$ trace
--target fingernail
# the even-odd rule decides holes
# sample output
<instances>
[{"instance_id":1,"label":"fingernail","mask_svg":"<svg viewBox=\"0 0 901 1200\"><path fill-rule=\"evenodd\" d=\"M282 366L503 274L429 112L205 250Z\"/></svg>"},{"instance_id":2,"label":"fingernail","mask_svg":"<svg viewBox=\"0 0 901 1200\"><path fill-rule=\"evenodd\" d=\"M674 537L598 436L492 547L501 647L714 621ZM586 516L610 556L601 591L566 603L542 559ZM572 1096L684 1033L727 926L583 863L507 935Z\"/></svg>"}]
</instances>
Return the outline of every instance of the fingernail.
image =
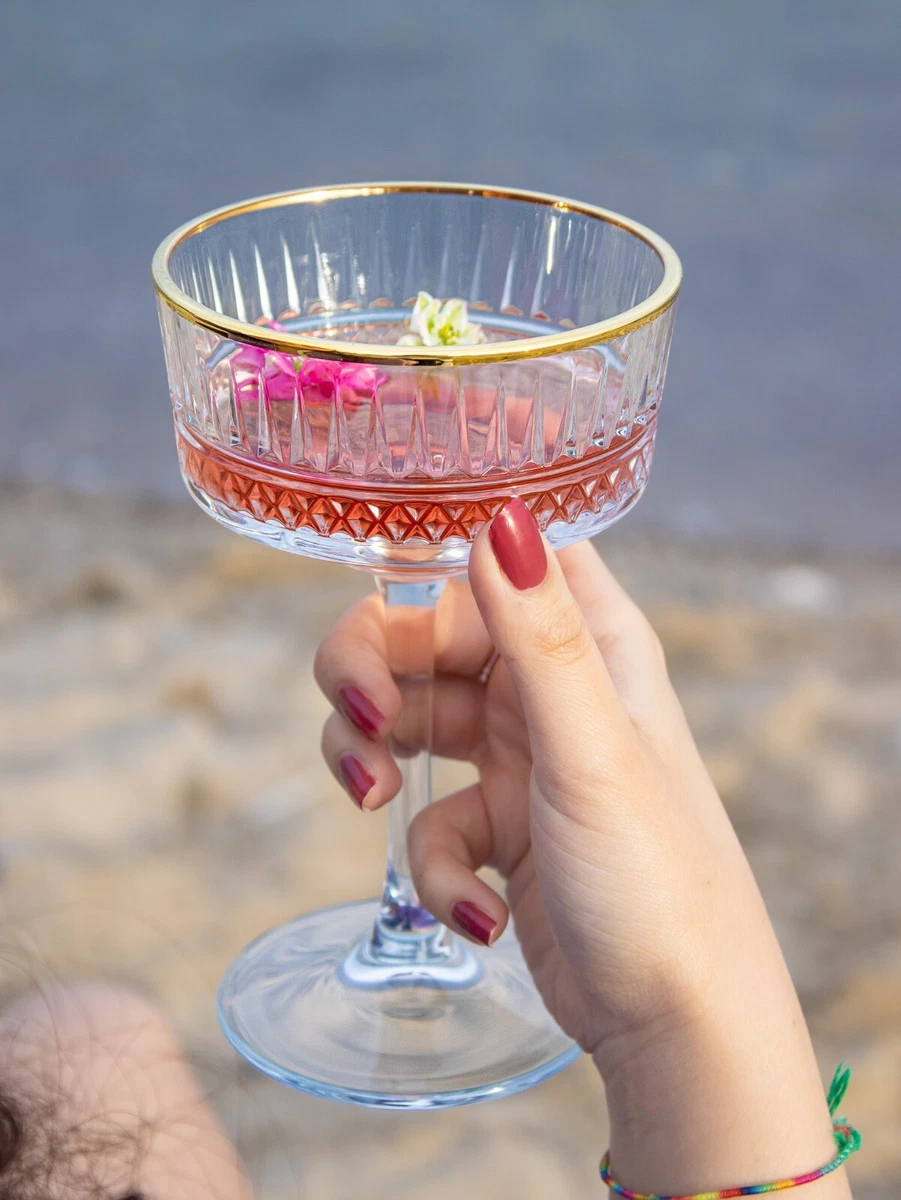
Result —
<instances>
[{"instance_id":1,"label":"fingernail","mask_svg":"<svg viewBox=\"0 0 901 1200\"><path fill-rule=\"evenodd\" d=\"M376 740L380 728L384 720L384 715L370 699L358 688L354 686L345 686L339 690L339 704L346 717L370 740Z\"/></svg>"},{"instance_id":2,"label":"fingernail","mask_svg":"<svg viewBox=\"0 0 901 1200\"><path fill-rule=\"evenodd\" d=\"M497 922L475 904L467 901L463 901L455 904L452 909L452 919L461 930L486 946L489 945L492 934L497 927Z\"/></svg>"},{"instance_id":3,"label":"fingernail","mask_svg":"<svg viewBox=\"0 0 901 1200\"><path fill-rule=\"evenodd\" d=\"M375 779L360 760L350 753L343 755L339 761L339 770L343 784L358 807L362 810L364 800L375 784Z\"/></svg>"},{"instance_id":4,"label":"fingernail","mask_svg":"<svg viewBox=\"0 0 901 1200\"><path fill-rule=\"evenodd\" d=\"M513 586L520 591L535 587L543 581L547 572L547 557L538 527L531 513L520 498L514 496L493 519L489 528L489 540L499 565Z\"/></svg>"}]
</instances>

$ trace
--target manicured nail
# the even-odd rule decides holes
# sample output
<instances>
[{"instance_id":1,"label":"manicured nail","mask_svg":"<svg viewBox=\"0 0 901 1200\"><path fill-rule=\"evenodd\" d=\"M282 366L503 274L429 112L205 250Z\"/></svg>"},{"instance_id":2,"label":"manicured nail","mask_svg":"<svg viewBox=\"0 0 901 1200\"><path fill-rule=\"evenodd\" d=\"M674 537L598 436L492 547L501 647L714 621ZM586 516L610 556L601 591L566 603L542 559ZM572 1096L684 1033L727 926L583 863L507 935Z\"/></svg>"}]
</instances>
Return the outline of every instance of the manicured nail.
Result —
<instances>
[{"instance_id":1,"label":"manicured nail","mask_svg":"<svg viewBox=\"0 0 901 1200\"><path fill-rule=\"evenodd\" d=\"M375 779L360 760L350 753L343 755L339 761L339 770L343 784L358 807L362 810L364 800L375 784Z\"/></svg>"},{"instance_id":2,"label":"manicured nail","mask_svg":"<svg viewBox=\"0 0 901 1200\"><path fill-rule=\"evenodd\" d=\"M384 715L378 708L358 687L348 685L339 690L339 704L346 717L370 740L376 740L381 726L384 721Z\"/></svg>"},{"instance_id":3,"label":"manicured nail","mask_svg":"<svg viewBox=\"0 0 901 1200\"><path fill-rule=\"evenodd\" d=\"M513 586L520 591L535 587L543 581L547 572L547 557L538 527L531 513L520 498L514 496L495 517L489 526L489 540L499 565Z\"/></svg>"},{"instance_id":4,"label":"manicured nail","mask_svg":"<svg viewBox=\"0 0 901 1200\"><path fill-rule=\"evenodd\" d=\"M497 927L497 922L475 904L467 901L463 901L455 904L452 909L452 919L461 930L482 944L489 945L492 934Z\"/></svg>"}]
</instances>

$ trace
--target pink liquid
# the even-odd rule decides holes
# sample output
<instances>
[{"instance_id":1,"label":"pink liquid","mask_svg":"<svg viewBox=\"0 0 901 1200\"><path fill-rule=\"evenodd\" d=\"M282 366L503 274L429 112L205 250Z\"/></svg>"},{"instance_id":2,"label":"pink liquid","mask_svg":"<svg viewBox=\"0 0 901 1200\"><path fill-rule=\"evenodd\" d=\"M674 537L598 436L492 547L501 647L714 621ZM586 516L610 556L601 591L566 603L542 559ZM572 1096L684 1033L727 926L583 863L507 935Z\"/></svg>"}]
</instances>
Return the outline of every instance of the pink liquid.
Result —
<instances>
[{"instance_id":1,"label":"pink liquid","mask_svg":"<svg viewBox=\"0 0 901 1200\"><path fill-rule=\"evenodd\" d=\"M544 470L497 474L480 480L408 480L400 482L361 482L343 477L295 473L260 461L249 461L179 432L177 440L184 477L202 494L230 510L292 530L309 528L322 536L346 533L358 542L381 537L399 545L415 539L438 545L451 537L471 541L483 525L495 515L514 491L525 501L543 528L557 519L572 523L586 513L614 512L628 504L646 482L656 429L656 418L610 448Z\"/></svg>"},{"instance_id":2,"label":"pink liquid","mask_svg":"<svg viewBox=\"0 0 901 1200\"><path fill-rule=\"evenodd\" d=\"M611 520L633 500L647 479L656 428L656 406L643 410L629 430L617 430L623 377L590 348L561 364L548 360L430 372L393 365L388 369L307 359L300 366L288 356L244 347L212 369L208 402L192 421L177 416L177 439L183 473L192 489L221 510L291 531L310 530L326 538L341 533L363 543L376 539L413 546L471 539L514 492L524 499L543 528L558 520L572 524L587 513ZM395 341L397 329L388 325L355 327L353 337L370 342Z\"/></svg>"}]
</instances>

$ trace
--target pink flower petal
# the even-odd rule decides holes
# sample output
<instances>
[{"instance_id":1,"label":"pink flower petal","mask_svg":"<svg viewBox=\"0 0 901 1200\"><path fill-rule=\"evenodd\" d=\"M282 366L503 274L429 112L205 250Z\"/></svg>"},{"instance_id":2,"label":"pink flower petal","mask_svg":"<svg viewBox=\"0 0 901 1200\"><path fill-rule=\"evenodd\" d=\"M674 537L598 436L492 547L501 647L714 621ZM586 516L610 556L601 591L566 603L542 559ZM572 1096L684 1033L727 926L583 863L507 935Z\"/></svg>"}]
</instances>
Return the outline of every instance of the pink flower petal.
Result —
<instances>
[{"instance_id":1,"label":"pink flower petal","mask_svg":"<svg viewBox=\"0 0 901 1200\"><path fill-rule=\"evenodd\" d=\"M256 402L259 397L259 383L261 375L267 397L273 402L294 400L295 388L301 389L306 403L334 404L340 388L345 407L351 410L361 407L389 377L374 366L365 364L349 364L314 358L304 359L298 369L296 359L290 355L240 343L230 360L235 379L237 397L242 402ZM286 332L281 324L273 320L265 322L268 327L280 332Z\"/></svg>"}]
</instances>

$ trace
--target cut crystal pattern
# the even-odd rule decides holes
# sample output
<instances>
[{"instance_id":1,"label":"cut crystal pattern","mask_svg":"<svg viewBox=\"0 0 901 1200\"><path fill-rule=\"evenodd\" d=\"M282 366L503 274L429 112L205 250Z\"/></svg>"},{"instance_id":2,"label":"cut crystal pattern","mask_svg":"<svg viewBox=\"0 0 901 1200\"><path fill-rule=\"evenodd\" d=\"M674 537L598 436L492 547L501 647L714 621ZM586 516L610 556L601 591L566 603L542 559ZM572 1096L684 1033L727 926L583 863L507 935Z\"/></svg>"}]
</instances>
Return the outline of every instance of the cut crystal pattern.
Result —
<instances>
[{"instance_id":1,"label":"cut crystal pattern","mask_svg":"<svg viewBox=\"0 0 901 1200\"><path fill-rule=\"evenodd\" d=\"M332 481L284 480L215 454L179 436L179 454L184 475L200 492L234 512L245 513L262 522L274 522L289 530L308 528L326 538L342 533L361 543L378 537L398 546L413 541L436 545L455 537L469 542L503 506L512 491L511 486L480 488L474 497L461 488L445 500L436 489L409 489L401 499L375 486L350 489ZM644 487L649 473L656 430L654 424L637 437L616 447L612 453L595 455L561 472L516 479L515 491L529 507L543 530L555 522L573 523L588 513L613 516Z\"/></svg>"},{"instance_id":2,"label":"cut crystal pattern","mask_svg":"<svg viewBox=\"0 0 901 1200\"><path fill-rule=\"evenodd\" d=\"M438 366L341 362L262 349L209 332L161 302L159 309L183 473L193 493L219 519L254 536L278 539L278 531L304 533L302 551L331 557L344 552L316 547L316 536L421 548L467 545L513 491L523 497L545 530L569 525L580 538L605 526L629 506L647 481L675 311L672 305L653 320L603 344L543 357ZM610 318L647 298L660 281L663 266L652 247L626 230L578 213L484 198L395 195L251 211L202 229L175 248L168 265L177 284L199 303L231 318L334 341L394 344L420 288L442 299L465 298L489 343L528 337Z\"/></svg>"}]
</instances>

